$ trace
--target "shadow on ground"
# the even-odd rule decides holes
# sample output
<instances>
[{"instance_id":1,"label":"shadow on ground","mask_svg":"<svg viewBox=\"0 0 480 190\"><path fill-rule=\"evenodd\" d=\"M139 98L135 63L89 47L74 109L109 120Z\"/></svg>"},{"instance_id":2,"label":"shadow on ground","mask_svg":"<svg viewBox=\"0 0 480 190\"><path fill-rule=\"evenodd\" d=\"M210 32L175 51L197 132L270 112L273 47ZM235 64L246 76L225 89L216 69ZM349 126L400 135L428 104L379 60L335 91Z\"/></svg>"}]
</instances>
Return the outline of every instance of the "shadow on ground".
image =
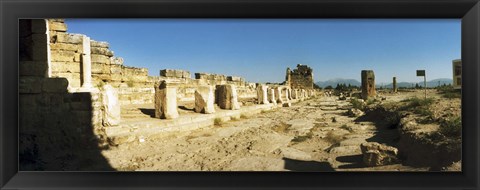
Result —
<instances>
[{"instance_id":1,"label":"shadow on ground","mask_svg":"<svg viewBox=\"0 0 480 190\"><path fill-rule=\"evenodd\" d=\"M284 168L291 171L335 171L330 164L331 163L326 162L308 161L304 161L291 159L287 158L283 158L284 162L285 160L285 164Z\"/></svg>"},{"instance_id":2,"label":"shadow on ground","mask_svg":"<svg viewBox=\"0 0 480 190\"><path fill-rule=\"evenodd\" d=\"M376 142L385 144L389 146L393 146L396 147L400 136L399 132L396 128L392 128L390 123L386 122L384 117L384 113L381 111L377 109L377 110L370 111L365 113L365 115L361 116L354 120L354 122L373 122L374 125L376 129L376 131L373 136L365 140L368 142Z\"/></svg>"},{"instance_id":3,"label":"shadow on ground","mask_svg":"<svg viewBox=\"0 0 480 190\"><path fill-rule=\"evenodd\" d=\"M153 118L155 117L155 109L143 108L139 108L139 109L143 114L148 115Z\"/></svg>"},{"instance_id":4,"label":"shadow on ground","mask_svg":"<svg viewBox=\"0 0 480 190\"><path fill-rule=\"evenodd\" d=\"M338 168L346 169L347 168L362 168L366 167L363 162L363 155L359 154L360 155L352 155L344 156L340 156L336 158L336 161L347 163L349 164L347 164L338 166Z\"/></svg>"}]
</instances>

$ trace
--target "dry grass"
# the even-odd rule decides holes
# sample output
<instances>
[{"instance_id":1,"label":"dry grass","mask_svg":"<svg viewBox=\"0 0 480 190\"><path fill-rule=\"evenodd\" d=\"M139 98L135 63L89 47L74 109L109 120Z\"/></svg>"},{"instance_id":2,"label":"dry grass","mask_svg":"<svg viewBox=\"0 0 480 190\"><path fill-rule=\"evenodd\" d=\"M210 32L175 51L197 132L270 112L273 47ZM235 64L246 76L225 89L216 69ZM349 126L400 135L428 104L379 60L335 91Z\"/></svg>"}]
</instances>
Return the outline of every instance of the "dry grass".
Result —
<instances>
[{"instance_id":1,"label":"dry grass","mask_svg":"<svg viewBox=\"0 0 480 190\"><path fill-rule=\"evenodd\" d=\"M289 127L292 126L283 122L280 122L280 123L276 125L273 129L275 132L280 133L288 133L289 131Z\"/></svg>"},{"instance_id":2,"label":"dry grass","mask_svg":"<svg viewBox=\"0 0 480 190\"><path fill-rule=\"evenodd\" d=\"M223 122L224 121L220 118L215 118L214 121L214 125L220 127L222 126Z\"/></svg>"},{"instance_id":3,"label":"dry grass","mask_svg":"<svg viewBox=\"0 0 480 190\"><path fill-rule=\"evenodd\" d=\"M340 135L336 134L332 131L328 132L325 138L326 141L332 144L336 144L340 143L343 139L344 138Z\"/></svg>"},{"instance_id":4,"label":"dry grass","mask_svg":"<svg viewBox=\"0 0 480 190\"><path fill-rule=\"evenodd\" d=\"M314 132L309 131L311 132L306 133L306 134L301 136L297 136L292 139L292 142L296 143L303 142L307 140L312 138L314 134L312 133Z\"/></svg>"}]
</instances>

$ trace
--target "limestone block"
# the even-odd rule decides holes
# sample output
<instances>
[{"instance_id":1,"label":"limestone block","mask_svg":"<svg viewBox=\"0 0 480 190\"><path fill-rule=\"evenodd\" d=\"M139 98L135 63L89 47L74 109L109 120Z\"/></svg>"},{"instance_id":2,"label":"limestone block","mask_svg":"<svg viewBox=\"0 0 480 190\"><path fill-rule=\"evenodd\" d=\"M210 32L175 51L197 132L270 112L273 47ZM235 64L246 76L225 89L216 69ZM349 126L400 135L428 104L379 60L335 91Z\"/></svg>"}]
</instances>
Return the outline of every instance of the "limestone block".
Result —
<instances>
[{"instance_id":1,"label":"limestone block","mask_svg":"<svg viewBox=\"0 0 480 190\"><path fill-rule=\"evenodd\" d=\"M291 102L287 101L289 102L285 102L281 105L284 107L291 107Z\"/></svg>"},{"instance_id":2,"label":"limestone block","mask_svg":"<svg viewBox=\"0 0 480 190\"><path fill-rule=\"evenodd\" d=\"M32 19L31 22L31 31L32 33L41 34L45 34L47 29L47 27L46 23L44 19Z\"/></svg>"},{"instance_id":3,"label":"limestone block","mask_svg":"<svg viewBox=\"0 0 480 190\"><path fill-rule=\"evenodd\" d=\"M115 65L123 65L124 61L122 57L110 57L110 64Z\"/></svg>"},{"instance_id":4,"label":"limestone block","mask_svg":"<svg viewBox=\"0 0 480 190\"><path fill-rule=\"evenodd\" d=\"M110 64L110 60L108 56L95 54L91 54L91 62L94 63L99 63Z\"/></svg>"},{"instance_id":5,"label":"limestone block","mask_svg":"<svg viewBox=\"0 0 480 190\"><path fill-rule=\"evenodd\" d=\"M282 91L281 87L276 87L275 90L275 97L278 99L276 100L278 104L282 104L282 106L284 102L283 101L281 97L282 97Z\"/></svg>"},{"instance_id":6,"label":"limestone block","mask_svg":"<svg viewBox=\"0 0 480 190\"><path fill-rule=\"evenodd\" d=\"M74 59L76 52L72 51L60 50L53 51L52 49L51 54L51 61L54 62L72 62L76 61Z\"/></svg>"},{"instance_id":7,"label":"limestone block","mask_svg":"<svg viewBox=\"0 0 480 190\"><path fill-rule=\"evenodd\" d=\"M72 51L81 53L82 49L80 45L76 44L59 43L51 43L50 45L50 49L53 50L61 50Z\"/></svg>"},{"instance_id":8,"label":"limestone block","mask_svg":"<svg viewBox=\"0 0 480 190\"><path fill-rule=\"evenodd\" d=\"M214 105L214 88L211 86L200 86L196 88L195 93L195 112L200 113L205 113L209 114L215 112Z\"/></svg>"},{"instance_id":9,"label":"limestone block","mask_svg":"<svg viewBox=\"0 0 480 190\"><path fill-rule=\"evenodd\" d=\"M227 81L235 81L242 82L245 80L243 78L236 76L227 76Z\"/></svg>"},{"instance_id":10,"label":"limestone block","mask_svg":"<svg viewBox=\"0 0 480 190\"><path fill-rule=\"evenodd\" d=\"M67 31L67 27L65 23L61 22L49 22L48 24L49 30L54 31L66 32Z\"/></svg>"},{"instance_id":11,"label":"limestone block","mask_svg":"<svg viewBox=\"0 0 480 190\"><path fill-rule=\"evenodd\" d=\"M37 76L42 77L47 76L47 72L48 64L46 61L20 61L19 66L19 75L22 76Z\"/></svg>"},{"instance_id":12,"label":"limestone block","mask_svg":"<svg viewBox=\"0 0 480 190\"><path fill-rule=\"evenodd\" d=\"M19 93L41 93L42 89L43 78L39 77L20 77L19 82Z\"/></svg>"},{"instance_id":13,"label":"limestone block","mask_svg":"<svg viewBox=\"0 0 480 190\"><path fill-rule=\"evenodd\" d=\"M190 72L188 71L180 70L166 69L162 69L164 70L160 70L160 76L165 77L183 78L191 78Z\"/></svg>"},{"instance_id":14,"label":"limestone block","mask_svg":"<svg viewBox=\"0 0 480 190\"><path fill-rule=\"evenodd\" d=\"M216 88L216 101L219 107L223 109L235 110L240 109L240 104L238 103L237 96L236 88L234 85L226 84L224 85L217 85Z\"/></svg>"},{"instance_id":15,"label":"limestone block","mask_svg":"<svg viewBox=\"0 0 480 190\"><path fill-rule=\"evenodd\" d=\"M398 159L397 157L398 153L398 149L394 147L389 146L375 142L365 142L360 145L361 150L363 155L363 160L365 164L366 165L371 167L372 166L378 166L398 163Z\"/></svg>"},{"instance_id":16,"label":"limestone block","mask_svg":"<svg viewBox=\"0 0 480 190\"><path fill-rule=\"evenodd\" d=\"M289 95L290 97L289 92L290 91L286 88L284 88L283 91L285 95L285 99L288 103L290 100Z\"/></svg>"},{"instance_id":17,"label":"limestone block","mask_svg":"<svg viewBox=\"0 0 480 190\"><path fill-rule=\"evenodd\" d=\"M107 48L97 47L91 47L91 54L106 55L104 56L112 57L114 54L114 52Z\"/></svg>"},{"instance_id":18,"label":"limestone block","mask_svg":"<svg viewBox=\"0 0 480 190\"><path fill-rule=\"evenodd\" d=\"M80 73L80 63L78 62L51 62L51 71L53 72L76 73Z\"/></svg>"},{"instance_id":19,"label":"limestone block","mask_svg":"<svg viewBox=\"0 0 480 190\"><path fill-rule=\"evenodd\" d=\"M258 104L269 104L268 98L268 94L267 89L268 91L268 86L264 85L258 85L257 88L257 98Z\"/></svg>"},{"instance_id":20,"label":"limestone block","mask_svg":"<svg viewBox=\"0 0 480 190\"><path fill-rule=\"evenodd\" d=\"M68 81L66 78L47 78L43 80L42 89L43 92L52 93L64 93L68 92L67 90L69 82Z\"/></svg>"},{"instance_id":21,"label":"limestone block","mask_svg":"<svg viewBox=\"0 0 480 190\"><path fill-rule=\"evenodd\" d=\"M111 64L110 67L110 72L113 74L121 74L122 72L122 66L120 65L115 64Z\"/></svg>"},{"instance_id":22,"label":"limestone block","mask_svg":"<svg viewBox=\"0 0 480 190\"><path fill-rule=\"evenodd\" d=\"M81 34L62 33L57 33L56 36L56 38L54 38L54 42L59 43L80 44L82 44L83 40L83 35Z\"/></svg>"},{"instance_id":23,"label":"limestone block","mask_svg":"<svg viewBox=\"0 0 480 190\"><path fill-rule=\"evenodd\" d=\"M121 117L120 112L121 114L120 104L118 100L118 94L117 90L110 85L108 84L107 84L103 86L102 95L102 106L104 111L103 120L103 125L106 126L114 126L118 125L121 120Z\"/></svg>"},{"instance_id":24,"label":"limestone block","mask_svg":"<svg viewBox=\"0 0 480 190\"><path fill-rule=\"evenodd\" d=\"M175 85L169 84L168 85L166 81L162 81L156 84L155 85L155 116L156 118L167 119L173 119L178 117L179 115L177 109L177 89Z\"/></svg>"},{"instance_id":25,"label":"limestone block","mask_svg":"<svg viewBox=\"0 0 480 190\"><path fill-rule=\"evenodd\" d=\"M102 63L92 63L91 66L91 70L92 74L97 74L106 73L110 74L110 66L106 64Z\"/></svg>"},{"instance_id":26,"label":"limestone block","mask_svg":"<svg viewBox=\"0 0 480 190\"><path fill-rule=\"evenodd\" d=\"M376 96L375 83L375 76L373 70L363 70L361 71L362 93L362 99L366 100L367 99L371 97L375 97Z\"/></svg>"},{"instance_id":27,"label":"limestone block","mask_svg":"<svg viewBox=\"0 0 480 190\"><path fill-rule=\"evenodd\" d=\"M269 102L274 103L272 104L277 105L277 102L275 96L275 89L269 88L268 91L268 98Z\"/></svg>"},{"instance_id":28,"label":"limestone block","mask_svg":"<svg viewBox=\"0 0 480 190\"><path fill-rule=\"evenodd\" d=\"M109 44L108 42L98 41L91 40L91 45L90 43L91 47L93 47L108 48L109 48Z\"/></svg>"}]
</instances>

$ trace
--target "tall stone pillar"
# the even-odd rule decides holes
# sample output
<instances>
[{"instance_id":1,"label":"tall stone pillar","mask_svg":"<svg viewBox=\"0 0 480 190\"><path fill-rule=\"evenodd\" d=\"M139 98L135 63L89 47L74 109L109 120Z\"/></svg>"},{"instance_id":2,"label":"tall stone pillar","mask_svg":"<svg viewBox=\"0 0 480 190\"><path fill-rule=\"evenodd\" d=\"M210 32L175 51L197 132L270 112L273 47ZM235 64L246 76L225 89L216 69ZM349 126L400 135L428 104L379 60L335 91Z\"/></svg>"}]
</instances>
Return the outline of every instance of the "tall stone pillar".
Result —
<instances>
[{"instance_id":1,"label":"tall stone pillar","mask_svg":"<svg viewBox=\"0 0 480 190\"><path fill-rule=\"evenodd\" d=\"M208 114L213 113L215 112L214 105L214 88L211 86L208 85L204 86L199 86L195 91L195 112L200 113L204 113Z\"/></svg>"},{"instance_id":2,"label":"tall stone pillar","mask_svg":"<svg viewBox=\"0 0 480 190\"><path fill-rule=\"evenodd\" d=\"M292 89L290 88L286 89L288 90L288 96L289 100L292 100L293 99L292 94Z\"/></svg>"},{"instance_id":3,"label":"tall stone pillar","mask_svg":"<svg viewBox=\"0 0 480 190\"><path fill-rule=\"evenodd\" d=\"M284 88L283 90L285 95L285 99L287 102L290 101L289 95L290 97L288 88Z\"/></svg>"},{"instance_id":4,"label":"tall stone pillar","mask_svg":"<svg viewBox=\"0 0 480 190\"><path fill-rule=\"evenodd\" d=\"M397 88L397 84L396 77L393 77L393 92L396 93L398 89Z\"/></svg>"},{"instance_id":5,"label":"tall stone pillar","mask_svg":"<svg viewBox=\"0 0 480 190\"><path fill-rule=\"evenodd\" d=\"M268 98L269 102L274 103L272 104L277 105L276 99L275 96L275 89L271 88L269 88L268 91Z\"/></svg>"},{"instance_id":6,"label":"tall stone pillar","mask_svg":"<svg viewBox=\"0 0 480 190\"><path fill-rule=\"evenodd\" d=\"M372 70L362 70L361 72L362 90L362 99L366 100L370 97L372 97L376 96L375 83L375 78L374 71Z\"/></svg>"},{"instance_id":7,"label":"tall stone pillar","mask_svg":"<svg viewBox=\"0 0 480 190\"><path fill-rule=\"evenodd\" d=\"M240 105L238 102L237 92L235 86L230 84L226 84L224 85L217 85L216 90L216 95L217 101L216 101L218 105L221 109L236 110L240 109Z\"/></svg>"},{"instance_id":8,"label":"tall stone pillar","mask_svg":"<svg viewBox=\"0 0 480 190\"><path fill-rule=\"evenodd\" d=\"M171 84L167 84L166 80L160 82L155 84L155 116L156 118L167 119L173 119L179 117L179 115L177 109L177 90L175 85Z\"/></svg>"},{"instance_id":9,"label":"tall stone pillar","mask_svg":"<svg viewBox=\"0 0 480 190\"><path fill-rule=\"evenodd\" d=\"M283 101L281 97L282 97L282 91L281 87L276 87L275 90L275 96L277 100L276 100L278 104L283 104Z\"/></svg>"},{"instance_id":10,"label":"tall stone pillar","mask_svg":"<svg viewBox=\"0 0 480 190\"><path fill-rule=\"evenodd\" d=\"M83 34L82 49L83 53L82 54L82 80L83 82L81 88L84 89L90 89L94 86L92 86L91 73L91 59L90 38L84 35Z\"/></svg>"},{"instance_id":11,"label":"tall stone pillar","mask_svg":"<svg viewBox=\"0 0 480 190\"><path fill-rule=\"evenodd\" d=\"M297 89L293 89L292 92L292 98L294 99L298 99L298 90Z\"/></svg>"},{"instance_id":12,"label":"tall stone pillar","mask_svg":"<svg viewBox=\"0 0 480 190\"><path fill-rule=\"evenodd\" d=\"M267 89L268 91L268 86L260 84L260 85L257 86L257 96L258 104L269 104L268 98L268 94Z\"/></svg>"}]
</instances>

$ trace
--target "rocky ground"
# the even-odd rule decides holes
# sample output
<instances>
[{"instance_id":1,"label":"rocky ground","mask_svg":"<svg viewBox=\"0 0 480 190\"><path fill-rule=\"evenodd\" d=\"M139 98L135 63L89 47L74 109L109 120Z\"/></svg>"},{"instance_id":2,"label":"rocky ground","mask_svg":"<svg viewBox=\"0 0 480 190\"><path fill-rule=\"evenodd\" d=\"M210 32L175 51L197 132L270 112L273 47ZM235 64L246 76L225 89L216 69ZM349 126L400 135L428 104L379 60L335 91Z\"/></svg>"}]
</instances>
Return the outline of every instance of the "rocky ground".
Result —
<instances>
[{"instance_id":1,"label":"rocky ground","mask_svg":"<svg viewBox=\"0 0 480 190\"><path fill-rule=\"evenodd\" d=\"M377 142L393 146L398 142L399 136L398 130L391 127L379 117L352 116L346 113L353 107L348 100L339 100L338 96L325 97L321 96L294 104L290 107L279 108L249 117L243 116L239 119L192 131L166 133L133 142L111 147L101 152L113 168L124 171L270 171L427 171L430 167L413 167L404 165L400 162L383 166L369 167L364 164L360 144L367 142ZM385 102L395 102L415 95L422 96L423 91L389 93L379 93L386 98ZM460 103L459 99L440 101L435 109L440 110L453 108L455 112L460 110ZM460 166L456 163L447 169L453 170L459 170ZM431 95L441 99L439 95L432 90Z\"/></svg>"}]
</instances>

